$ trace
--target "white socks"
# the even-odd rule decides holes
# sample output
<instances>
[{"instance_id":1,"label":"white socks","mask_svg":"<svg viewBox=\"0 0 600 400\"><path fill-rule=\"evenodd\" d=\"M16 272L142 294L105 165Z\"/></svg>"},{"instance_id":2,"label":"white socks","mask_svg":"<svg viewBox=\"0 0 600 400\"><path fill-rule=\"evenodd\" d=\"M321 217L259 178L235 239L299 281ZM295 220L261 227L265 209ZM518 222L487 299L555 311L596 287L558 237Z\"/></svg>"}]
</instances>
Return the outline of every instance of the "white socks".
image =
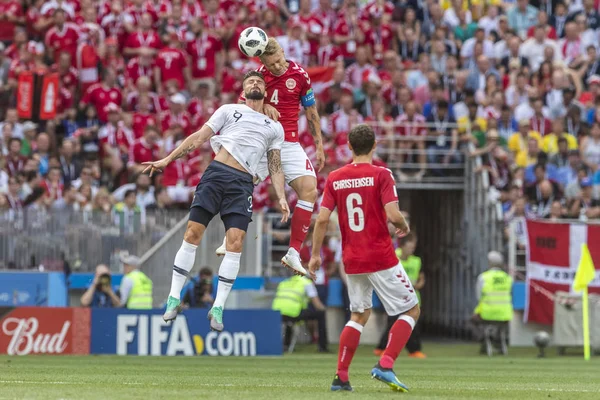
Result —
<instances>
[{"instance_id":1,"label":"white socks","mask_svg":"<svg viewBox=\"0 0 600 400\"><path fill-rule=\"evenodd\" d=\"M194 265L197 246L184 241L183 241L182 245L176 255L174 262L171 287L170 296L175 298L180 299L182 289L185 284L186 280L189 276L189 273Z\"/></svg>"},{"instance_id":2,"label":"white socks","mask_svg":"<svg viewBox=\"0 0 600 400\"><path fill-rule=\"evenodd\" d=\"M219 269L218 276L219 279L216 298L212 307L223 307L239 272L241 253L236 253L227 251L223 259Z\"/></svg>"}]
</instances>

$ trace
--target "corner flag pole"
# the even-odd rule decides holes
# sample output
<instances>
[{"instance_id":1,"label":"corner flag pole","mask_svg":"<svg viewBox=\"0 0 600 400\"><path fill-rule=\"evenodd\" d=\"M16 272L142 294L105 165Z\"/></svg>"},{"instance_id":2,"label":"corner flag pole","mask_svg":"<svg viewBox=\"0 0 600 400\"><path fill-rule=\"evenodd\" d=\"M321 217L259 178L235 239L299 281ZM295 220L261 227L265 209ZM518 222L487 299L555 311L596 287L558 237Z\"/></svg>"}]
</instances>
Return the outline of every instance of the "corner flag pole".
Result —
<instances>
[{"instance_id":1,"label":"corner flag pole","mask_svg":"<svg viewBox=\"0 0 600 400\"><path fill-rule=\"evenodd\" d=\"M589 317L588 286L595 276L595 268L587 244L583 243L581 247L581 256L577 271L574 279L573 286L574 290L578 291L582 291L582 303L583 325L584 360L589 361L590 359L590 340Z\"/></svg>"},{"instance_id":2,"label":"corner flag pole","mask_svg":"<svg viewBox=\"0 0 600 400\"><path fill-rule=\"evenodd\" d=\"M583 324L583 331L584 353L584 360L589 362L590 358L590 339L589 316L588 289L587 286L583 289L582 296L582 302Z\"/></svg>"}]
</instances>

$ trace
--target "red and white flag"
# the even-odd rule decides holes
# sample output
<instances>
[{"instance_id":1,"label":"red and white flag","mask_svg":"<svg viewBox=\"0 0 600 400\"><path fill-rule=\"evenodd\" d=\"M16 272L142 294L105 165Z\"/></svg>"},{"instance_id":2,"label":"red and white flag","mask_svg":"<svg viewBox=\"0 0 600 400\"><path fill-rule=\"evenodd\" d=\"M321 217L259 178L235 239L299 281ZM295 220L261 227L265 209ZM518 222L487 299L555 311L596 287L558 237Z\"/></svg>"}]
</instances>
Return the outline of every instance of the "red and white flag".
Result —
<instances>
[{"instance_id":1,"label":"red and white flag","mask_svg":"<svg viewBox=\"0 0 600 400\"><path fill-rule=\"evenodd\" d=\"M306 72L309 74L314 92L318 95L324 90L333 84L332 82L335 69L335 67L311 67L306 69Z\"/></svg>"},{"instance_id":2,"label":"red and white flag","mask_svg":"<svg viewBox=\"0 0 600 400\"><path fill-rule=\"evenodd\" d=\"M572 285L581 255L581 245L587 242L596 270L596 276L589 286L589 293L600 293L600 225L593 225L561 223L555 223L527 220L527 229L528 244L527 251L527 279L526 302L524 317L525 322L534 322L551 325L554 318L554 293L559 291L572 292Z\"/></svg>"}]
</instances>

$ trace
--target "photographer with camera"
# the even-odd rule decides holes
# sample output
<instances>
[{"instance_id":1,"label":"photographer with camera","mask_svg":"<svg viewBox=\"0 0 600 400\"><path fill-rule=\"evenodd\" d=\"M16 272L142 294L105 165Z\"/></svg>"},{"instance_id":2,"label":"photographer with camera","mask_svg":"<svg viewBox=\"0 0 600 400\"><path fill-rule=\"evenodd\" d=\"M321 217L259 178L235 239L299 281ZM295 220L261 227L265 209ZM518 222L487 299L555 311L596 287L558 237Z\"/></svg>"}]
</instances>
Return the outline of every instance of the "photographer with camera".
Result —
<instances>
[{"instance_id":1,"label":"photographer with camera","mask_svg":"<svg viewBox=\"0 0 600 400\"><path fill-rule=\"evenodd\" d=\"M194 279L194 285L189 287L186 292L183 299L183 303L186 307L195 308L211 308L214 301L212 296L213 288L213 271L208 267L203 267L200 271L197 279Z\"/></svg>"},{"instance_id":2,"label":"photographer with camera","mask_svg":"<svg viewBox=\"0 0 600 400\"><path fill-rule=\"evenodd\" d=\"M95 277L91 285L81 297L81 305L85 307L95 307L106 308L119 307L120 303L120 299L113 290L111 284L111 276L109 268L105 264L101 264L96 267Z\"/></svg>"}]
</instances>

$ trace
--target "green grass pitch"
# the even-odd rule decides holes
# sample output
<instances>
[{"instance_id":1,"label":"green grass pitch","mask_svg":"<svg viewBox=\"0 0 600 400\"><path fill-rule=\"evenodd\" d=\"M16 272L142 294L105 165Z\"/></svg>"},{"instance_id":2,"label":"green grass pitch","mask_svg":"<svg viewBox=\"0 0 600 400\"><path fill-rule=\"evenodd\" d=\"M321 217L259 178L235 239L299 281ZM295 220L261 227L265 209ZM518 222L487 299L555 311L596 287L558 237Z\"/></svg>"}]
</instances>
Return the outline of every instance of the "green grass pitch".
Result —
<instances>
[{"instance_id":1,"label":"green grass pitch","mask_svg":"<svg viewBox=\"0 0 600 400\"><path fill-rule=\"evenodd\" d=\"M188 357L50 356L0 357L0 399L70 399L74 400L155 399L179 400L184 399L261 399L265 400L294 399L388 399L402 397L425 399L566 399L600 399L600 357L585 363L580 355L557 357L554 349L548 349L548 359L537 359L535 349L510 349L510 356L489 358L477 355L478 347L472 344L440 344L426 343L425 350L429 356L426 360L409 359L405 354L401 355L395 368L400 380L410 386L411 392L407 394L393 392L380 382L370 379L370 370L376 361L370 347L362 346L357 353L349 373L354 393L330 393L329 388L336 367L336 354L323 355L314 353L314 346L303 346L296 354L279 357L236 358Z\"/></svg>"}]
</instances>

